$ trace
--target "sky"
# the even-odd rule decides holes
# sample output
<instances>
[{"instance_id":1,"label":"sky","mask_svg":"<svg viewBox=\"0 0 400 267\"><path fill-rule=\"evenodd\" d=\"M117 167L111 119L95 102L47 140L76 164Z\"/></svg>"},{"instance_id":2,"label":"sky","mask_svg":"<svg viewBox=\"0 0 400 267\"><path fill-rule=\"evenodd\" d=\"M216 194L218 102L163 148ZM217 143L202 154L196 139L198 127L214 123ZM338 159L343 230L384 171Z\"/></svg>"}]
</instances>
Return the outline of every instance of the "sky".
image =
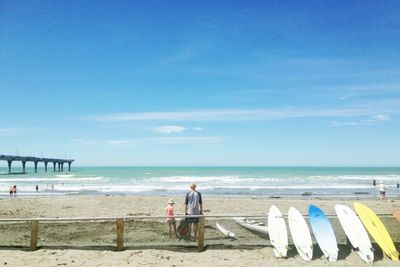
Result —
<instances>
[{"instance_id":1,"label":"sky","mask_svg":"<svg viewBox=\"0 0 400 267\"><path fill-rule=\"evenodd\" d=\"M203 166L400 166L400 1L128 1L42 1L0 0L0 154L74 158L76 166Z\"/></svg>"}]
</instances>

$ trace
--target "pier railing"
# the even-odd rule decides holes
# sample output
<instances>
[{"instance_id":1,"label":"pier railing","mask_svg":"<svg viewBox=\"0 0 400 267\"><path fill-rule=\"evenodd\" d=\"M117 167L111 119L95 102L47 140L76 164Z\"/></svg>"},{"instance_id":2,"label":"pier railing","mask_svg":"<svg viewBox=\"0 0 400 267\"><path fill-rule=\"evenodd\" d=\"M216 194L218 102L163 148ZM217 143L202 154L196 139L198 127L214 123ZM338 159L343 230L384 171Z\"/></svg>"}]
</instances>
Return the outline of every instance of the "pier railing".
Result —
<instances>
[{"instance_id":1,"label":"pier railing","mask_svg":"<svg viewBox=\"0 0 400 267\"><path fill-rule=\"evenodd\" d=\"M15 223L18 222L30 222L30 243L29 250L34 251L38 249L39 222L44 222L114 222L116 225L116 251L120 251L124 250L124 226L125 222L141 220L154 220L167 219L168 216L163 215L161 216L139 216L105 217L87 217L65 218L55 217L57 218L0 218L0 223L5 222ZM199 226L197 244L197 251L202 252L204 249L204 242L205 222L206 218L215 219L227 219L237 217L241 217L266 220L268 215L262 214L214 214L212 215L174 215L175 219L188 218L199 218ZM394 214L377 214L382 218L394 217ZM327 214L327 217L333 218L337 218L336 214ZM283 215L284 218L287 218L287 215ZM305 213L304 217L309 217Z\"/></svg>"}]
</instances>

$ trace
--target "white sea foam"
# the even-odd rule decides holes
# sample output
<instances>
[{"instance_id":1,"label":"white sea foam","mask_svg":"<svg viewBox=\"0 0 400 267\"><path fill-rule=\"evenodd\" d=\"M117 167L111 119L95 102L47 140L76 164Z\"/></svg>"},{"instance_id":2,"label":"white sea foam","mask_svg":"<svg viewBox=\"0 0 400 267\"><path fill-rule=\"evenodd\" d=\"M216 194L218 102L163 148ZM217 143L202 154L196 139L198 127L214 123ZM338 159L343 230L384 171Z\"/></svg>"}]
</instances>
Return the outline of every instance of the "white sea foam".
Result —
<instances>
[{"instance_id":1,"label":"white sea foam","mask_svg":"<svg viewBox=\"0 0 400 267\"><path fill-rule=\"evenodd\" d=\"M379 180L390 181L395 181L400 179L400 175L327 175L323 176L319 175L314 175L316 176L310 176L302 178L306 180L309 179L324 181L329 180L361 180L370 181L374 180L381 181Z\"/></svg>"},{"instance_id":2,"label":"white sea foam","mask_svg":"<svg viewBox=\"0 0 400 267\"><path fill-rule=\"evenodd\" d=\"M66 178L73 177L76 175L72 174L59 174L61 175L56 175L56 177L61 178Z\"/></svg>"},{"instance_id":3,"label":"white sea foam","mask_svg":"<svg viewBox=\"0 0 400 267\"><path fill-rule=\"evenodd\" d=\"M164 187L160 186L155 186L139 185L135 186L129 185L131 186L123 185L69 185L67 186L58 186L54 187L55 192L56 191L92 191L108 193L109 192L114 192L118 193L125 192L148 192L160 190L164 190Z\"/></svg>"},{"instance_id":4,"label":"white sea foam","mask_svg":"<svg viewBox=\"0 0 400 267\"><path fill-rule=\"evenodd\" d=\"M389 182L394 182L400 180L400 175L381 175L379 176L367 175L315 175L313 176L305 176L283 177L251 177L229 176L209 176L205 177L197 176L179 176L157 177L151 177L155 181L159 181L169 183L189 183L194 181L199 183L206 182L229 183L229 184L256 183L305 183L310 182L315 183L316 181L322 184L328 181L352 180L353 182L360 181L370 181L375 180L379 181L381 180Z\"/></svg>"},{"instance_id":5,"label":"white sea foam","mask_svg":"<svg viewBox=\"0 0 400 267\"><path fill-rule=\"evenodd\" d=\"M272 189L369 189L374 188L373 186L359 185L287 185L265 186L249 186L243 185L245 186L216 186L212 188L218 189L216 188L223 189L246 189L253 190Z\"/></svg>"},{"instance_id":6,"label":"white sea foam","mask_svg":"<svg viewBox=\"0 0 400 267\"><path fill-rule=\"evenodd\" d=\"M161 182L176 183L181 183L202 182L210 182L214 181L231 182L235 182L243 180L244 179L237 176L209 176L205 177L201 176L170 176L166 177L153 177L153 179L160 180Z\"/></svg>"},{"instance_id":7,"label":"white sea foam","mask_svg":"<svg viewBox=\"0 0 400 267\"><path fill-rule=\"evenodd\" d=\"M110 192L140 192L163 191L187 191L190 189L186 186L168 186L134 185L136 186L116 185L111 186L109 185L84 185L80 186L76 185L69 186L64 186L62 187L58 186L53 190L70 191L87 191ZM313 190L342 189L354 190L365 189L374 189L374 187L365 185L303 185L259 186L248 186L250 185L232 186L227 185L225 186L203 186L199 187L199 191L220 190L227 190L231 189L238 190Z\"/></svg>"}]
</instances>

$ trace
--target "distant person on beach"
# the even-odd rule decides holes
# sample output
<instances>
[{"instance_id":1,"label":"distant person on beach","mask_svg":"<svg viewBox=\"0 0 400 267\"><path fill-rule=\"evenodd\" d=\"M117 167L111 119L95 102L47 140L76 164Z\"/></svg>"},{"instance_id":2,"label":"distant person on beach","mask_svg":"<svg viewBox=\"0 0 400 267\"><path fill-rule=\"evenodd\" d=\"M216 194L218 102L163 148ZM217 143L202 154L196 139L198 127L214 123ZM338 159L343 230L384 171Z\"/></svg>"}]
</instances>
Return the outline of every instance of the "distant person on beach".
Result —
<instances>
[{"instance_id":1,"label":"distant person on beach","mask_svg":"<svg viewBox=\"0 0 400 267\"><path fill-rule=\"evenodd\" d=\"M384 181L380 181L379 188L380 195L380 199L382 200L386 198L385 191L385 186L383 182Z\"/></svg>"},{"instance_id":2,"label":"distant person on beach","mask_svg":"<svg viewBox=\"0 0 400 267\"><path fill-rule=\"evenodd\" d=\"M9 194L11 198L13 194L13 186L10 186L9 189Z\"/></svg>"},{"instance_id":3,"label":"distant person on beach","mask_svg":"<svg viewBox=\"0 0 400 267\"><path fill-rule=\"evenodd\" d=\"M373 186L376 186L376 180L374 178L373 182Z\"/></svg>"},{"instance_id":4,"label":"distant person on beach","mask_svg":"<svg viewBox=\"0 0 400 267\"><path fill-rule=\"evenodd\" d=\"M36 186L35 189L36 187L36 192L38 192L39 188L39 186L37 184Z\"/></svg>"},{"instance_id":5,"label":"distant person on beach","mask_svg":"<svg viewBox=\"0 0 400 267\"><path fill-rule=\"evenodd\" d=\"M168 204L166 208L166 212L167 220L169 227L169 237L172 238L172 228L173 226L175 236L178 237L177 232L176 223L174 215L174 211L173 206L175 204L174 201L175 200L169 199Z\"/></svg>"},{"instance_id":6,"label":"distant person on beach","mask_svg":"<svg viewBox=\"0 0 400 267\"><path fill-rule=\"evenodd\" d=\"M15 184L13 187L13 193L16 198L17 192L17 187Z\"/></svg>"},{"instance_id":7,"label":"distant person on beach","mask_svg":"<svg viewBox=\"0 0 400 267\"><path fill-rule=\"evenodd\" d=\"M202 202L202 198L200 192L196 191L196 189L197 185L195 183L191 183L190 187L191 191L190 191L186 194L185 203L185 214L188 215L202 215L203 207ZM191 234L191 230L192 228L194 233L194 237L195 241L197 238L198 228L199 218L186 218L186 221L189 226L188 235L189 239Z\"/></svg>"}]
</instances>

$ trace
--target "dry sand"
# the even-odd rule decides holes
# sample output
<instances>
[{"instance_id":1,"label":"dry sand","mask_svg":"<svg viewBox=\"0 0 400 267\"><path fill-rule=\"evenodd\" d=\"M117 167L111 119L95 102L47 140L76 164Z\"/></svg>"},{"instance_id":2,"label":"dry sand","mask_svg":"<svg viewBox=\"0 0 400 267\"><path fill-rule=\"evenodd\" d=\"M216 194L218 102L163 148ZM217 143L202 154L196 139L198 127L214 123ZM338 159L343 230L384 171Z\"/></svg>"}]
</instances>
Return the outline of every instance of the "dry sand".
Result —
<instances>
[{"instance_id":1,"label":"dry sand","mask_svg":"<svg viewBox=\"0 0 400 267\"><path fill-rule=\"evenodd\" d=\"M237 240L225 238L215 228L215 220L207 219L205 233L206 250L200 254L196 250L196 243L169 238L167 234L167 226L163 219L149 220L137 220L126 222L124 232L126 251L115 252L116 231L114 222L39 222L39 250L32 252L27 251L30 240L30 222L16 223L0 222L0 266L130 266L140 265L155 266L186 266L193 264L204 266L249 266L264 265L297 266L301 264L312 266L360 266L365 264L355 252L347 245L345 236L337 219L331 218L339 244L340 253L338 262L327 262L316 244L314 248L314 258L312 262L305 263L298 255L294 246L290 245L287 259L275 259L268 240L245 230L228 219L220 220L222 224L237 234ZM139 215L163 215L168 197L130 196L77 196L71 197L41 198L37 197L25 198L0 199L0 218L53 217L121 217ZM353 199L289 198L272 199L266 198L209 198L204 195L204 204L205 214L265 214L270 205L276 204L285 214L290 206L294 206L306 215L309 203L316 204L329 214L334 214L334 204L343 204L352 205ZM378 213L391 213L395 210L400 210L400 199L381 201L373 199L360 200ZM400 223L392 217L382 217L399 250L400 236ZM393 262L382 254L381 250L376 246L374 266L398 266L399 262ZM175 213L184 212L183 196L173 197L176 203ZM266 222L265 218L259 220Z\"/></svg>"}]
</instances>

